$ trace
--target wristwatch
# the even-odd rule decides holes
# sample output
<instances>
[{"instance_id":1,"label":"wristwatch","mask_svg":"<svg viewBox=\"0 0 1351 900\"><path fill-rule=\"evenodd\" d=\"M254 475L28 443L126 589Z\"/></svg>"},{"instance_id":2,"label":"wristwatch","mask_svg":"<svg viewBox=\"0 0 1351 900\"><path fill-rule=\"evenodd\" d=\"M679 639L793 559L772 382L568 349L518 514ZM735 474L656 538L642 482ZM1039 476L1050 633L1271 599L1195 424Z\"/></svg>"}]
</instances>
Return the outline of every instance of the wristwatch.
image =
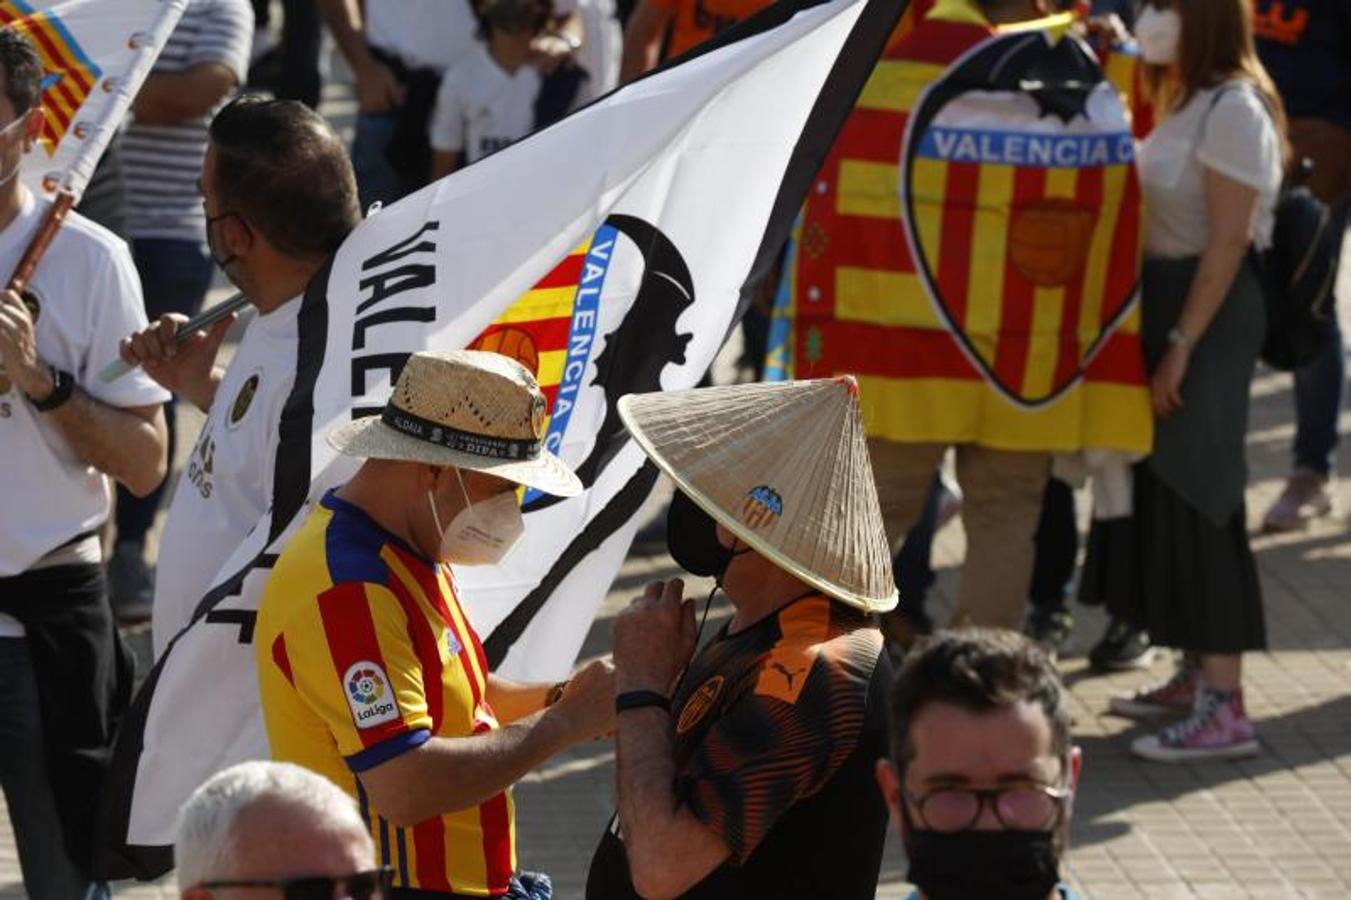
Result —
<instances>
[{"instance_id":1,"label":"wristwatch","mask_svg":"<svg viewBox=\"0 0 1351 900\"><path fill-rule=\"evenodd\" d=\"M57 409L68 401L73 393L75 385L75 379L70 373L51 365L50 370L54 386L52 391L43 400L38 400L30 396L26 395L33 408L40 412L47 412Z\"/></svg>"},{"instance_id":2,"label":"wristwatch","mask_svg":"<svg viewBox=\"0 0 1351 900\"><path fill-rule=\"evenodd\" d=\"M1166 337L1168 344L1178 346L1185 350L1190 351L1193 346L1192 340L1183 332L1178 327L1174 327L1169 330Z\"/></svg>"}]
</instances>

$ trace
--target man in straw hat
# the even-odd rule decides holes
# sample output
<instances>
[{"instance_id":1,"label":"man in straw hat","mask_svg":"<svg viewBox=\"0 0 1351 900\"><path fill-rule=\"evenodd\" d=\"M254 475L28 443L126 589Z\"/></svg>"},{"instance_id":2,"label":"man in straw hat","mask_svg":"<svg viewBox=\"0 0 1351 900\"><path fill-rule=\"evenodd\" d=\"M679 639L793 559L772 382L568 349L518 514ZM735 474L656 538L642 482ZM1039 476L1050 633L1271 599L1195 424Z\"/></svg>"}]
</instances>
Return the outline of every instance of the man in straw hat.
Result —
<instances>
[{"instance_id":1,"label":"man in straw hat","mask_svg":"<svg viewBox=\"0 0 1351 900\"><path fill-rule=\"evenodd\" d=\"M383 859L394 868L395 897L475 896L548 897L517 876L511 785L528 771L564 748L606 734L613 729L613 676L608 662L593 662L569 682L551 686L514 684L489 673L481 644L461 609L447 565L491 565L507 554L523 530L515 489L520 485L567 497L583 490L571 470L542 447L545 400L532 375L516 361L487 352L459 351L411 356L382 415L346 424L328 435L335 450L367 460L349 482L326 494L281 556L261 597L256 640L260 695L273 757L317 770L359 799Z\"/></svg>"},{"instance_id":2,"label":"man in straw hat","mask_svg":"<svg viewBox=\"0 0 1351 900\"><path fill-rule=\"evenodd\" d=\"M693 605L685 603L681 580L653 583L616 621L614 633L618 722L618 816L601 839L589 872L588 897L873 897L886 828L886 811L872 781L875 762L887 753L885 698L890 669L872 613L892 609L898 601L852 378L633 395L620 401L619 412L641 447L677 484L667 526L672 556L692 574L715 577L734 608L730 623L697 653Z\"/></svg>"}]
</instances>

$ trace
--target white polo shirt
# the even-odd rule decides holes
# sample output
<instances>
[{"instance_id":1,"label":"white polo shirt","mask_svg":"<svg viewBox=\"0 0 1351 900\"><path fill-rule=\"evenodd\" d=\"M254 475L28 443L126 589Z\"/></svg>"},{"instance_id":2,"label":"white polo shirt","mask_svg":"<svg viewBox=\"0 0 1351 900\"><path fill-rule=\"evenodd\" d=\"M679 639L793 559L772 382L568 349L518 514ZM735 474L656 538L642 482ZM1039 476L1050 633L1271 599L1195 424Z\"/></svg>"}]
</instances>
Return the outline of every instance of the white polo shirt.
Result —
<instances>
[{"instance_id":1,"label":"white polo shirt","mask_svg":"<svg viewBox=\"0 0 1351 900\"><path fill-rule=\"evenodd\" d=\"M273 495L275 458L281 412L293 386L297 360L298 314L302 303L298 297L249 322L241 342L221 381L205 422L176 485L160 544L152 619L156 658L187 623L221 568L268 509Z\"/></svg>"},{"instance_id":2,"label":"white polo shirt","mask_svg":"<svg viewBox=\"0 0 1351 900\"><path fill-rule=\"evenodd\" d=\"M169 401L169 394L140 370L106 385L96 374L117 357L119 340L147 326L140 283L125 242L73 211L57 234L28 288L38 307L35 327L38 355L48 363L71 373L80 387L98 401L120 408L152 406ZM109 479L79 458L49 415L37 412L8 378L0 378L0 577L20 574L78 535L99 528L108 517L111 497ZM11 273L46 215L48 201L39 202L25 189L21 209L15 220L0 234L0 271Z\"/></svg>"},{"instance_id":3,"label":"white polo shirt","mask_svg":"<svg viewBox=\"0 0 1351 900\"><path fill-rule=\"evenodd\" d=\"M365 30L368 43L396 57L409 67L431 69L441 72L454 63L473 46L478 23L468 0L368 0L365 4Z\"/></svg>"},{"instance_id":4,"label":"white polo shirt","mask_svg":"<svg viewBox=\"0 0 1351 900\"><path fill-rule=\"evenodd\" d=\"M476 42L472 50L446 72L442 79L429 129L430 144L435 150L461 153L461 165L474 162L530 134L534 127L534 106L540 90L541 76L533 66L523 65L510 74L496 63L482 43Z\"/></svg>"}]
</instances>

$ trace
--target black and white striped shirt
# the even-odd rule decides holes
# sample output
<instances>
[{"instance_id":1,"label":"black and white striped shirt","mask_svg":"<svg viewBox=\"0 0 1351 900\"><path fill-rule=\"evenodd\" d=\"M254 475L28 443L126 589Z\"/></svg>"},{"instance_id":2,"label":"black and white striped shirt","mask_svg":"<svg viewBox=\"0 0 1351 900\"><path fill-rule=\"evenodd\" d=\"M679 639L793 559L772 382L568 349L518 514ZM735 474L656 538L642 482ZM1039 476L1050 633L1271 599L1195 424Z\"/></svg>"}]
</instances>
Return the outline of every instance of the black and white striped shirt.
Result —
<instances>
[{"instance_id":1,"label":"black and white striped shirt","mask_svg":"<svg viewBox=\"0 0 1351 900\"><path fill-rule=\"evenodd\" d=\"M199 119L167 125L131 123L121 141L127 196L127 233L130 238L162 238L199 241L205 240L205 221L197 185L208 141L208 125L214 112ZM254 20L250 0L191 0L151 73L182 73L196 65L214 62L230 67L241 85L246 81Z\"/></svg>"}]
</instances>

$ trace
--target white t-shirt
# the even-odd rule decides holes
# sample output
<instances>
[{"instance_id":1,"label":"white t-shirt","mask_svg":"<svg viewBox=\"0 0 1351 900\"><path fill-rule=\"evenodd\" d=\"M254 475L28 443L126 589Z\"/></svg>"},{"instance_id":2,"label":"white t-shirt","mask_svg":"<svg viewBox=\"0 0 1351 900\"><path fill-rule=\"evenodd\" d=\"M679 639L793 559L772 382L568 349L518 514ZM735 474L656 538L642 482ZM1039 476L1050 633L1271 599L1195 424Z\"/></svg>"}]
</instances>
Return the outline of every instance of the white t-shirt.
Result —
<instances>
[{"instance_id":1,"label":"white t-shirt","mask_svg":"<svg viewBox=\"0 0 1351 900\"><path fill-rule=\"evenodd\" d=\"M368 0L365 4L365 30L368 43L399 58L405 65L414 68L429 68L441 72L453 64L473 46L478 24L468 0Z\"/></svg>"},{"instance_id":2,"label":"white t-shirt","mask_svg":"<svg viewBox=\"0 0 1351 900\"><path fill-rule=\"evenodd\" d=\"M77 213L71 213L55 238L28 288L39 306L35 326L37 351L42 360L72 374L78 386L100 402L120 408L152 406L168 401L170 395L140 370L106 385L97 374L118 356L119 340L147 326L140 283L125 242ZM0 376L0 577L23 573L47 554L84 532L99 528L111 509L109 479L78 458L50 417L35 410L8 378ZM0 234L0 272L12 272L44 218L49 205L26 192L17 218Z\"/></svg>"},{"instance_id":3,"label":"white t-shirt","mask_svg":"<svg viewBox=\"0 0 1351 900\"><path fill-rule=\"evenodd\" d=\"M271 504L279 418L296 376L299 298L251 321L216 393L214 401L176 487L160 543L152 621L156 658L187 622L229 556L237 549Z\"/></svg>"},{"instance_id":4,"label":"white t-shirt","mask_svg":"<svg viewBox=\"0 0 1351 900\"><path fill-rule=\"evenodd\" d=\"M534 127L534 105L540 91L541 75L532 65L521 65L514 74L506 72L491 57L483 44L477 42L474 47L443 75L429 129L430 143L435 150L461 153L461 164L471 163L530 134Z\"/></svg>"},{"instance_id":5,"label":"white t-shirt","mask_svg":"<svg viewBox=\"0 0 1351 900\"><path fill-rule=\"evenodd\" d=\"M1269 246L1274 225L1274 209L1282 177L1281 141L1270 115L1252 86L1232 83L1198 92L1185 107L1163 118L1140 146L1138 161L1145 211L1145 251L1148 256L1175 258L1198 255L1204 251L1208 236L1204 167L1259 190L1258 210L1249 235L1259 248ZM1225 92L1217 101L1213 99L1217 91Z\"/></svg>"}]
</instances>

